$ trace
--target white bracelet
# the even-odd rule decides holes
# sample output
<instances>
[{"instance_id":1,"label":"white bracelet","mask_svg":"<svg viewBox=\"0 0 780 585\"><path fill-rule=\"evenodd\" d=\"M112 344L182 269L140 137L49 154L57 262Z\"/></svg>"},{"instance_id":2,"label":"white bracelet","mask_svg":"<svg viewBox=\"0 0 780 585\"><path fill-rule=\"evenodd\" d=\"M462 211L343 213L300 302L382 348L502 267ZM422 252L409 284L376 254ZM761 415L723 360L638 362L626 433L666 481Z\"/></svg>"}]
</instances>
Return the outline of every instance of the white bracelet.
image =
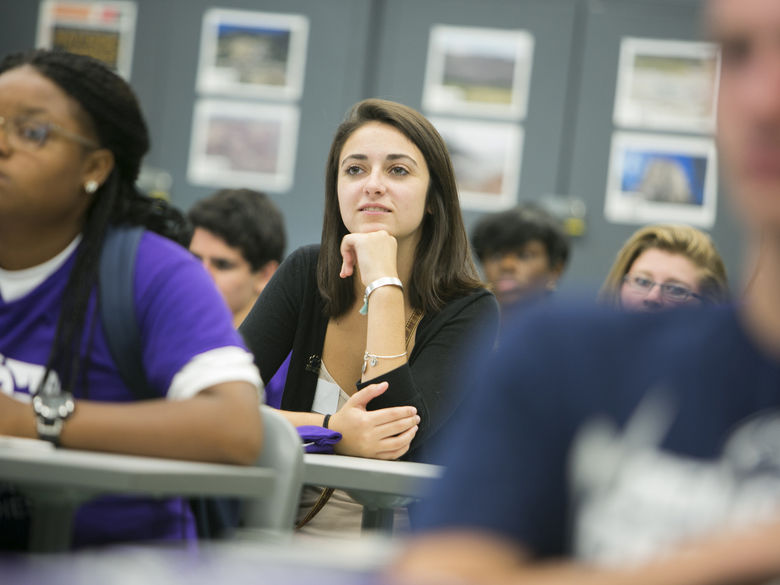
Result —
<instances>
[{"instance_id":1,"label":"white bracelet","mask_svg":"<svg viewBox=\"0 0 780 585\"><path fill-rule=\"evenodd\" d=\"M403 353L395 355L382 355L372 354L366 351L364 355L363 364L362 368L361 373L364 374L367 368L368 362L373 367L377 365L378 359L388 359L401 358L406 356L408 352L404 351Z\"/></svg>"},{"instance_id":2,"label":"white bracelet","mask_svg":"<svg viewBox=\"0 0 780 585\"><path fill-rule=\"evenodd\" d=\"M383 277L373 281L366 287L364 295L363 304L359 312L364 315L366 315L368 311L368 300L371 293L378 288L390 285L400 287L403 291L403 283L399 278L393 277Z\"/></svg>"}]
</instances>

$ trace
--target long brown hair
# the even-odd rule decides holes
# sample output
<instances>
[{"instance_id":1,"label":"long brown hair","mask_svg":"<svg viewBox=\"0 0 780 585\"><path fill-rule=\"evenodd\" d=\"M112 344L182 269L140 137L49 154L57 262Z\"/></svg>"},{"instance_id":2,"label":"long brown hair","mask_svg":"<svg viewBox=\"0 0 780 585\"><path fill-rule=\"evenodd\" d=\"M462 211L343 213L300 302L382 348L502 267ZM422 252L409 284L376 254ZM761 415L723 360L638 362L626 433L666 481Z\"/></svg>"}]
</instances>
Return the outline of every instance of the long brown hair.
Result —
<instances>
[{"instance_id":1,"label":"long brown hair","mask_svg":"<svg viewBox=\"0 0 780 585\"><path fill-rule=\"evenodd\" d=\"M704 300L711 303L726 302L730 297L726 271L723 261L709 236L698 229L685 225L650 225L638 230L628 239L620 250L599 294L599 300L616 307L620 307L620 292L624 278L638 257L648 249L658 249L671 253L681 255L688 259L698 268L700 293Z\"/></svg>"},{"instance_id":2,"label":"long brown hair","mask_svg":"<svg viewBox=\"0 0 780 585\"><path fill-rule=\"evenodd\" d=\"M395 102L377 99L366 99L353 106L336 132L330 150L326 166L325 207L321 246L317 270L318 286L325 303L326 313L332 317L343 315L355 301L353 277L343 279L339 277L341 263L340 242L348 232L340 214L337 187L339 157L345 143L354 132L368 122L378 122L392 126L414 143L423 155L429 170L430 178L420 239L417 245L408 291L410 302L413 308L428 312L440 310L446 301L466 294L482 286L472 258L460 209L453 167L444 141L430 122L416 110Z\"/></svg>"}]
</instances>

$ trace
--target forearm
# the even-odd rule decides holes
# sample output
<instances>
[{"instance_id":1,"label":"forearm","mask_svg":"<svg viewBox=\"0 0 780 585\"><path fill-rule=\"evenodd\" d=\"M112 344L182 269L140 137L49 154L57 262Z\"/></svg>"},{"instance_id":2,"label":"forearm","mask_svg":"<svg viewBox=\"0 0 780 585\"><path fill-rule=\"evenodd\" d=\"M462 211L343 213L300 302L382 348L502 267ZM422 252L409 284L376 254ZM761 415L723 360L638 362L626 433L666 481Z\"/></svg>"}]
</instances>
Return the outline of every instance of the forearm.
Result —
<instances>
[{"instance_id":1,"label":"forearm","mask_svg":"<svg viewBox=\"0 0 780 585\"><path fill-rule=\"evenodd\" d=\"M780 557L777 552L777 539L772 542L773 551L758 554L736 539L728 538L716 543L708 542L699 546L682 548L647 563L611 568L599 568L572 562L555 562L527 565L514 573L506 571L505 585L706 585L744 585L752 583L762 583L774 577L780 576L780 565L769 560ZM776 565L772 569L770 563Z\"/></svg>"},{"instance_id":2,"label":"forearm","mask_svg":"<svg viewBox=\"0 0 780 585\"><path fill-rule=\"evenodd\" d=\"M405 315L403 291L399 287L391 286L385 286L374 290L370 297L367 319L366 353L378 356L398 356L373 358L369 357L365 364L365 370L362 375L361 381L373 379L400 366L409 360L406 354L405 331Z\"/></svg>"},{"instance_id":3,"label":"forearm","mask_svg":"<svg viewBox=\"0 0 780 585\"><path fill-rule=\"evenodd\" d=\"M780 556L776 553L780 538L780 521L717 536L678 548L667 554L645 563L615 567L601 568L579 562L562 560L534 561L526 551L505 539L482 533L468 531L432 534L415 541L392 570L394 582L427 585L443 583L522 585L729 585L759 583L780 576Z\"/></svg>"},{"instance_id":4,"label":"forearm","mask_svg":"<svg viewBox=\"0 0 780 585\"><path fill-rule=\"evenodd\" d=\"M262 444L262 425L256 391L252 385L244 382L223 383L202 391L192 398L180 401L154 400L125 403L113 403L77 400L75 413L64 422L60 440L63 447L148 456L240 464L252 464L258 457ZM35 416L30 405L22 405L14 435L37 437Z\"/></svg>"},{"instance_id":5,"label":"forearm","mask_svg":"<svg viewBox=\"0 0 780 585\"><path fill-rule=\"evenodd\" d=\"M323 414L308 412L300 412L284 410L278 411L294 426L298 427L299 426L311 425L316 426L322 426L324 421L324 416Z\"/></svg>"}]
</instances>

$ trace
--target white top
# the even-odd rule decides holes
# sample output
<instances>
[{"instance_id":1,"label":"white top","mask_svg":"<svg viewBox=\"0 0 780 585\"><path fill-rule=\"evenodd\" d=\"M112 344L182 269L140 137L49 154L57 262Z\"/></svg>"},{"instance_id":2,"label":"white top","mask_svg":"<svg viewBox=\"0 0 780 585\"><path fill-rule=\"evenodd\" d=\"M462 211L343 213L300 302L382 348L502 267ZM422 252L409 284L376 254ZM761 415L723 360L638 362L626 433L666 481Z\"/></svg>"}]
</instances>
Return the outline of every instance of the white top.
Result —
<instances>
[{"instance_id":1,"label":"white top","mask_svg":"<svg viewBox=\"0 0 780 585\"><path fill-rule=\"evenodd\" d=\"M342 389L328 371L324 361L320 361L320 365L317 385L311 411L320 414L333 414L342 408L350 397L348 393Z\"/></svg>"}]
</instances>

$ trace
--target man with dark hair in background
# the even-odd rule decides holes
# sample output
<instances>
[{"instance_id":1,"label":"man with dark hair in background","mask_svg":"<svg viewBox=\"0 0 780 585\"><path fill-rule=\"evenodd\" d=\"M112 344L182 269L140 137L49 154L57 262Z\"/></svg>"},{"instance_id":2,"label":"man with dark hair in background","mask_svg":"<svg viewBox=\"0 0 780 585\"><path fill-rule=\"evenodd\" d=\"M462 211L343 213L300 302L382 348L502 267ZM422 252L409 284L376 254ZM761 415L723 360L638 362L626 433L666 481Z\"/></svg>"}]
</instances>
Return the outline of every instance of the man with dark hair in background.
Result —
<instances>
[{"instance_id":1,"label":"man with dark hair in background","mask_svg":"<svg viewBox=\"0 0 780 585\"><path fill-rule=\"evenodd\" d=\"M251 309L259 295L282 261L286 240L283 216L278 208L266 194L248 189L227 189L219 191L195 204L189 212L188 217L194 228L189 250L203 262L226 301L233 315L234 327L238 327Z\"/></svg>"},{"instance_id":2,"label":"man with dark hair in background","mask_svg":"<svg viewBox=\"0 0 780 585\"><path fill-rule=\"evenodd\" d=\"M471 238L472 246L480 262L484 276L498 300L503 312L531 303L555 289L567 263L569 255L569 242L561 224L556 218L534 203L524 203L508 210L483 216L473 229Z\"/></svg>"}]
</instances>

